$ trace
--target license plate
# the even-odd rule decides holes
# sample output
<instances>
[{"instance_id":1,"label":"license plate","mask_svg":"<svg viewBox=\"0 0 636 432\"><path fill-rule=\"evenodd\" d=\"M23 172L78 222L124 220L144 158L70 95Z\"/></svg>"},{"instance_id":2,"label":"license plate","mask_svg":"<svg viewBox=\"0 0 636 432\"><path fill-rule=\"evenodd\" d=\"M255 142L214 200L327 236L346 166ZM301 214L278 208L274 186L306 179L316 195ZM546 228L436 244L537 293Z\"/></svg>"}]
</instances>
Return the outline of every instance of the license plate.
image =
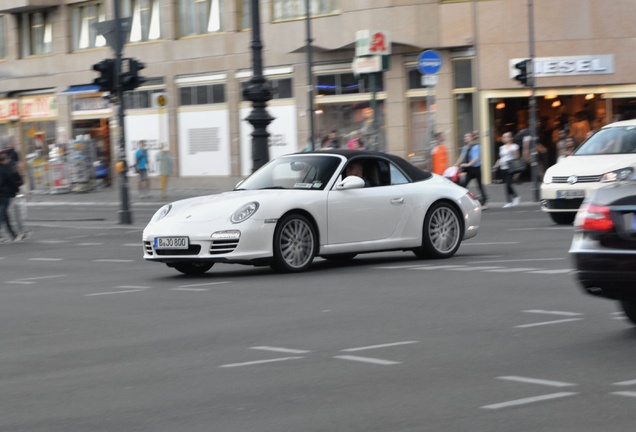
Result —
<instances>
[{"instance_id":1,"label":"license plate","mask_svg":"<svg viewBox=\"0 0 636 432\"><path fill-rule=\"evenodd\" d=\"M557 193L557 198L567 199L584 198L585 198L585 191L583 190L558 190Z\"/></svg>"},{"instance_id":2,"label":"license plate","mask_svg":"<svg viewBox=\"0 0 636 432\"><path fill-rule=\"evenodd\" d=\"M631 212L633 213L627 213L623 214L623 220L625 228L628 233L635 233L636 231L636 217L635 213Z\"/></svg>"},{"instance_id":3,"label":"license plate","mask_svg":"<svg viewBox=\"0 0 636 432\"><path fill-rule=\"evenodd\" d=\"M154 249L188 249L189 245L189 241L188 237L156 237L154 240Z\"/></svg>"}]
</instances>

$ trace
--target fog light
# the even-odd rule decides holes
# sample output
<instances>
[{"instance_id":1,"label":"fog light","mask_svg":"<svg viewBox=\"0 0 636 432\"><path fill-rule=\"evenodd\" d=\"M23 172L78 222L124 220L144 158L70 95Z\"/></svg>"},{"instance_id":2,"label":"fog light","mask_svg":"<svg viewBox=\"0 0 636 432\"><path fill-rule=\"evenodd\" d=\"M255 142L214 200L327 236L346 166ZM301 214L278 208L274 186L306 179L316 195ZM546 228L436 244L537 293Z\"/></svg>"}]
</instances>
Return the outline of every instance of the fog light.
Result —
<instances>
[{"instance_id":1,"label":"fog light","mask_svg":"<svg viewBox=\"0 0 636 432\"><path fill-rule=\"evenodd\" d=\"M211 238L216 240L220 240L239 239L242 233L238 230L228 230L226 231L222 231L216 232L211 235Z\"/></svg>"}]
</instances>

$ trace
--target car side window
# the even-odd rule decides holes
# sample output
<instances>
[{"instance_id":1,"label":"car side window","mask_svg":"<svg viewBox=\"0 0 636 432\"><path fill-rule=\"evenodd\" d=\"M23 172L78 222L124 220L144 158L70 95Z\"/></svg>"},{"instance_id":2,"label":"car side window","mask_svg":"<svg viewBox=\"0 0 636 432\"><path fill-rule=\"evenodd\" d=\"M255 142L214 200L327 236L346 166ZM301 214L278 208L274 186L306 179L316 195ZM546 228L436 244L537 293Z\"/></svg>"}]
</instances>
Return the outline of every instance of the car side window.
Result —
<instances>
[{"instance_id":1,"label":"car side window","mask_svg":"<svg viewBox=\"0 0 636 432\"><path fill-rule=\"evenodd\" d=\"M409 183L408 179L397 167L392 164L390 164L390 177L391 181L390 184L392 185L396 185Z\"/></svg>"}]
</instances>

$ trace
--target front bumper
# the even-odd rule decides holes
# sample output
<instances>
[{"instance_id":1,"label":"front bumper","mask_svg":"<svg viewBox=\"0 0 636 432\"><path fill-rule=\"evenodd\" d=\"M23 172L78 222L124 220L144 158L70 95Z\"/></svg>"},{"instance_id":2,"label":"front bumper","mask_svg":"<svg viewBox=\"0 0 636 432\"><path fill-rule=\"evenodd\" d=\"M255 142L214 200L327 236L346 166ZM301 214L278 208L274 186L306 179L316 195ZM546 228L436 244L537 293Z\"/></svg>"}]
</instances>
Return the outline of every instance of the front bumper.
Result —
<instances>
[{"instance_id":1,"label":"front bumper","mask_svg":"<svg viewBox=\"0 0 636 432\"><path fill-rule=\"evenodd\" d=\"M577 183L573 184L565 183L541 183L540 190L541 209L545 212L576 212L579 208L585 198L595 190L608 185L608 183L592 182L587 183ZM563 198L562 195L570 194L568 198Z\"/></svg>"}]
</instances>

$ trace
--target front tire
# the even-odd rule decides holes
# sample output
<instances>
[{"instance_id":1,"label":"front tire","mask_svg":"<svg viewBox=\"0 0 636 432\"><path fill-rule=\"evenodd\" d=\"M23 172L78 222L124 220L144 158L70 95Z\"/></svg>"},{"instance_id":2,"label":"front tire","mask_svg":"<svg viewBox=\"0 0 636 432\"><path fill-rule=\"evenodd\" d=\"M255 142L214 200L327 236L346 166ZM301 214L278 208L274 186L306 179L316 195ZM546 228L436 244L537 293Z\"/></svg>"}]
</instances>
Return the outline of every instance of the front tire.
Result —
<instances>
[{"instance_id":1,"label":"front tire","mask_svg":"<svg viewBox=\"0 0 636 432\"><path fill-rule=\"evenodd\" d=\"M214 263L204 263L193 262L189 263L178 263L170 266L182 273L188 275L200 275L205 273L213 267Z\"/></svg>"},{"instance_id":2,"label":"front tire","mask_svg":"<svg viewBox=\"0 0 636 432\"><path fill-rule=\"evenodd\" d=\"M561 225L571 225L574 221L576 214L577 213L563 212L558 213L554 212L550 212L550 216L554 223Z\"/></svg>"},{"instance_id":3,"label":"front tire","mask_svg":"<svg viewBox=\"0 0 636 432\"><path fill-rule=\"evenodd\" d=\"M273 260L271 267L277 271L287 273L301 272L307 269L312 263L316 253L317 245L317 236L314 228L311 222L304 216L297 214L291 214L282 218L279 222L274 233L273 246Z\"/></svg>"},{"instance_id":4,"label":"front tire","mask_svg":"<svg viewBox=\"0 0 636 432\"><path fill-rule=\"evenodd\" d=\"M632 324L636 325L636 301L634 300L621 300L620 303L623 310L626 316L631 322Z\"/></svg>"},{"instance_id":5,"label":"front tire","mask_svg":"<svg viewBox=\"0 0 636 432\"><path fill-rule=\"evenodd\" d=\"M414 250L415 255L421 258L431 258L435 259L448 258L454 255L460 246L462 237L462 225L461 220L457 211L453 206L448 203L441 202L433 205L428 211L424 221L423 230L422 246Z\"/></svg>"}]
</instances>

